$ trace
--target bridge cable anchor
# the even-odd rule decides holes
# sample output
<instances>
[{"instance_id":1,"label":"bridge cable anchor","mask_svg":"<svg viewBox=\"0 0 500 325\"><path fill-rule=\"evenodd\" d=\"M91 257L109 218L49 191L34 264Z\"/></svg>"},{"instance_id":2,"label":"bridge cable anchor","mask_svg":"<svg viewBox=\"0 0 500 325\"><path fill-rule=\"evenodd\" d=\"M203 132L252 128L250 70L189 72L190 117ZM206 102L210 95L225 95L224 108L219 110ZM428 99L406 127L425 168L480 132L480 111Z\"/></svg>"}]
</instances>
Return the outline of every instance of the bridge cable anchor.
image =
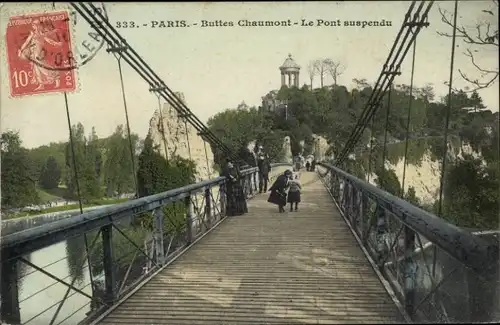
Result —
<instances>
[{"instance_id":1,"label":"bridge cable anchor","mask_svg":"<svg viewBox=\"0 0 500 325\"><path fill-rule=\"evenodd\" d=\"M116 53L121 54L121 53L126 51L130 48L126 45L121 45L119 46L111 46L108 48L106 50L107 53Z\"/></svg>"}]
</instances>

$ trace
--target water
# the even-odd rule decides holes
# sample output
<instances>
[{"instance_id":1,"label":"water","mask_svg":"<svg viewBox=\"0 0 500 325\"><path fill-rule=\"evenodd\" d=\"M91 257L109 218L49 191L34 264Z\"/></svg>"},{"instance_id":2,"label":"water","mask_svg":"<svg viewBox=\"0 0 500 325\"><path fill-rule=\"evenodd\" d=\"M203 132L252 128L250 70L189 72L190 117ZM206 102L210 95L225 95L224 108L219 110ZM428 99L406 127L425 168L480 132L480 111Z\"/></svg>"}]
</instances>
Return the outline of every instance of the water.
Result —
<instances>
[{"instance_id":1,"label":"water","mask_svg":"<svg viewBox=\"0 0 500 325\"><path fill-rule=\"evenodd\" d=\"M18 262L17 274L13 275L18 279L18 284L20 316L19 324L49 324L60 303L69 288L65 285L22 262ZM23 258L41 268L50 274L68 283L74 282L74 286L90 296L92 295L88 267L81 267L82 254L85 250L83 238L79 237L61 242L34 252ZM71 289L67 298L61 308L58 316L53 324L75 324L82 320L90 310L90 299Z\"/></svg>"},{"instance_id":2,"label":"water","mask_svg":"<svg viewBox=\"0 0 500 325\"><path fill-rule=\"evenodd\" d=\"M4 236L31 228L36 227L59 220L80 214L79 208L74 210L55 212L39 215L27 217L11 219L2 220L1 223L2 228L1 231L2 236ZM101 205L103 206L91 207L83 209L84 212L86 212L101 208L108 206L109 205Z\"/></svg>"},{"instance_id":3,"label":"water","mask_svg":"<svg viewBox=\"0 0 500 325\"><path fill-rule=\"evenodd\" d=\"M19 292L20 324L50 324L60 302L66 294L67 286L31 267L22 262L18 262L17 267L18 288ZM80 236L53 245L34 252L23 257L27 260L48 273L68 283L74 282L75 287L91 296L90 276L87 264L82 267L82 252L86 252L84 238ZM67 298L61 308L54 324L74 324L86 317L86 313L90 311L90 299L71 289ZM2 220L2 236L18 232L79 214L79 210L48 214L20 219ZM97 209L93 207L85 210Z\"/></svg>"}]
</instances>

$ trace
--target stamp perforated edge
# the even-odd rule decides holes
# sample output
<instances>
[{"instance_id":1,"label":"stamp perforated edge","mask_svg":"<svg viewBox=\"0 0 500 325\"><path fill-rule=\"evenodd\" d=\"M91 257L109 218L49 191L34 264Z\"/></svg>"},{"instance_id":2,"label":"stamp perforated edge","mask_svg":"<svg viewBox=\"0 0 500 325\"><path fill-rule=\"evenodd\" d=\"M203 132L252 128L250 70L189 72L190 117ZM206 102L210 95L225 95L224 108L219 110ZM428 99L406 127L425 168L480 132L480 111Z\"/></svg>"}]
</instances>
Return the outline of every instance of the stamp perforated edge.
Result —
<instances>
[{"instance_id":1,"label":"stamp perforated edge","mask_svg":"<svg viewBox=\"0 0 500 325\"><path fill-rule=\"evenodd\" d=\"M69 29L71 36L71 47L74 54L77 50L76 31L76 26L71 23L71 17L70 12L72 11L71 6L67 3L57 3L8 3L7 7L2 5L5 3L0 4L0 22L2 25L2 32L0 44L1 58L4 68L0 77L2 81L2 98L5 91L8 93L8 98L12 100L21 100L27 97L46 97L51 96L53 97L62 95L63 91L55 92L38 93L22 96L12 96L10 88L10 72L7 54L6 34L7 30L7 25L11 17L26 15L31 15L42 14L48 12L58 12L65 11L70 19L69 24ZM74 70L74 75L75 89L70 91L66 91L67 94L75 94L80 92L81 88L81 83L77 66Z\"/></svg>"}]
</instances>

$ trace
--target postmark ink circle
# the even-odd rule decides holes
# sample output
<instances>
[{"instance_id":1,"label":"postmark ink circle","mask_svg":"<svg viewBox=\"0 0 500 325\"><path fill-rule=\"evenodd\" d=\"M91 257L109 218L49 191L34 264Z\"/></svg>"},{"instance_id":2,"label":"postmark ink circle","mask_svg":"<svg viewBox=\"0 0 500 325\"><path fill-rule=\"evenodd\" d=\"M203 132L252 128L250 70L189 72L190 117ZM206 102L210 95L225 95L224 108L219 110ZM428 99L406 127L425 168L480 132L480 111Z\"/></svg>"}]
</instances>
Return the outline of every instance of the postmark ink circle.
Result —
<instances>
[{"instance_id":1,"label":"postmark ink circle","mask_svg":"<svg viewBox=\"0 0 500 325\"><path fill-rule=\"evenodd\" d=\"M62 21L52 18L41 18L33 22L32 29L25 44L25 48L21 48L20 52L26 51L26 43L32 42L27 45L28 50L24 57L40 67L48 70L59 71L67 71L79 68L91 61L102 48L105 42L103 38L76 11L72 9L68 13L61 12L68 16ZM99 12L107 21L108 17L106 9L102 2L92 3L95 6L91 10ZM92 13L100 20L98 14ZM29 40L30 36L33 41Z\"/></svg>"}]
</instances>

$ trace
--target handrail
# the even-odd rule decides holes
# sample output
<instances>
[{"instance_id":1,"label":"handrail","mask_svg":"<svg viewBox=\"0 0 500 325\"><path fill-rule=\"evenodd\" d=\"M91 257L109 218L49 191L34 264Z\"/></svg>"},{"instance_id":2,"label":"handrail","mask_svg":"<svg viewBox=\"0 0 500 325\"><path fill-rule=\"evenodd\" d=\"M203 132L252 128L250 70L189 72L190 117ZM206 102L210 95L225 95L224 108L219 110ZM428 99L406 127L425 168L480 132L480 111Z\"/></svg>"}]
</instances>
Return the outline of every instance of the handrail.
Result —
<instances>
[{"instance_id":1,"label":"handrail","mask_svg":"<svg viewBox=\"0 0 500 325\"><path fill-rule=\"evenodd\" d=\"M213 179L203 181L167 191L162 193L140 198L106 207L90 211L74 216L12 234L2 237L0 248L2 253L9 252L9 256L21 256L51 245L66 239L80 235L84 232L88 232L113 223L125 217L130 216L131 209L133 214L137 214L145 211L149 211L177 200L185 198L192 194L198 193L214 185L224 184L226 177L221 176ZM252 167L241 171L242 176L257 172L257 167ZM270 166L275 167L290 165L286 163L275 163Z\"/></svg>"},{"instance_id":2,"label":"handrail","mask_svg":"<svg viewBox=\"0 0 500 325\"><path fill-rule=\"evenodd\" d=\"M347 173L340 169L327 163L320 162L319 165L341 176L352 183L357 188L362 190L368 196L396 216L402 224L423 236L457 260L466 266L470 267L476 271L483 273L488 271L494 261L498 259L498 247L471 233L447 222L440 218L376 187Z\"/></svg>"}]
</instances>

